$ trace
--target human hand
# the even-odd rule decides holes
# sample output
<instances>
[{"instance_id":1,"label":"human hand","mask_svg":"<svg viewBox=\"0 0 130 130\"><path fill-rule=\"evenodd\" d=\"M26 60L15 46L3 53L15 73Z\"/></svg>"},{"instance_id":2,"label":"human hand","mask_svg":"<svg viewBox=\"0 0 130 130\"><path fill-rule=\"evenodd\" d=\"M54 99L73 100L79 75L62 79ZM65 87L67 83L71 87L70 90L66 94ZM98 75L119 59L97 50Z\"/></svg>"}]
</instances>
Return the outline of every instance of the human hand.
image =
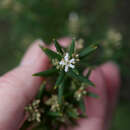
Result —
<instances>
[{"instance_id":1,"label":"human hand","mask_svg":"<svg viewBox=\"0 0 130 130\"><path fill-rule=\"evenodd\" d=\"M42 52L38 46L40 44L45 44L40 41L36 41L29 49L23 58L22 61L18 67L11 71L0 77L0 116L0 130L18 130L23 122L25 114L24 111L24 107L30 103L35 96L43 79L42 79L38 77L34 77L31 75L37 72L42 71L47 69L49 64L49 61L46 55ZM108 128L110 119L111 119L113 110L114 110L116 104L117 96L119 88L120 81L119 74L117 67L117 66L112 63L106 63L93 71L91 76L90 77L91 80L95 83L96 87L97 88L91 88L91 91L98 94L100 96L98 99L94 99L89 97L86 100L86 105L88 118L86 119L81 119L79 122L79 127L74 128L74 130L103 130ZM70 40L66 38L61 40L60 39L60 43L64 46L66 46L69 44ZM54 50L54 47L50 47L53 48Z\"/></svg>"}]
</instances>

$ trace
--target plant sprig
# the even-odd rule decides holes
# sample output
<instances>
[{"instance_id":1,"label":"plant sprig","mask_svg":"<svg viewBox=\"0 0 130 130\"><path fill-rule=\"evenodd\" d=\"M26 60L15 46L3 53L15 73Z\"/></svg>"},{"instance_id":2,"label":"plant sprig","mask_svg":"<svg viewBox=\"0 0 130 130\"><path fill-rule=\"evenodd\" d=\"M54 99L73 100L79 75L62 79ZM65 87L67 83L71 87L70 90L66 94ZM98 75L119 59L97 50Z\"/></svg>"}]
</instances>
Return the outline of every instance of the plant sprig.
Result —
<instances>
[{"instance_id":1,"label":"plant sprig","mask_svg":"<svg viewBox=\"0 0 130 130\"><path fill-rule=\"evenodd\" d=\"M42 46L39 46L42 50L49 58L51 60L52 66L51 68L45 71L34 74L32 75L34 76L47 77L46 79L47 81L42 84L38 94L37 94L36 98L33 102L33 103L26 107L26 111L29 115L29 117L27 121L26 120L26 124L32 122L36 128L36 129L40 127L46 127L47 130L59 128L62 126L74 125L76 122L76 120L86 115L85 110L86 110L84 100L85 96L88 96L96 98L98 97L97 95L91 92L90 92L86 89L88 86L93 87L95 87L94 83L88 79L91 74L92 68L88 68L88 72L86 76L85 76L81 73L87 68L83 67L80 67L80 64L85 57L87 57L93 53L97 48L97 44L93 44L85 48L83 48L79 50L76 47L75 43L75 39L73 39L71 44L69 48L64 49L58 42L58 41L54 39L54 44L56 48L56 52ZM40 125L35 125L35 124L39 124ZM81 110L80 112L77 110Z\"/></svg>"}]
</instances>

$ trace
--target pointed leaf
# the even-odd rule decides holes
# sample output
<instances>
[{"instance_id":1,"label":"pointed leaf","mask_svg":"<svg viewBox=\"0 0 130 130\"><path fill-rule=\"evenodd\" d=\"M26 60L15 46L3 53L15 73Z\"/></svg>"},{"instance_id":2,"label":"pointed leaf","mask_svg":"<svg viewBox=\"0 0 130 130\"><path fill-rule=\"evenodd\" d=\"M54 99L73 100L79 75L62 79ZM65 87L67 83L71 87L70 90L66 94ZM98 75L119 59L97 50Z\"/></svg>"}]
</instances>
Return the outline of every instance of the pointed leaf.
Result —
<instances>
[{"instance_id":1,"label":"pointed leaf","mask_svg":"<svg viewBox=\"0 0 130 130\"><path fill-rule=\"evenodd\" d=\"M65 73L66 72L62 71L59 76L57 80L55 85L55 89L61 84L64 79L65 75Z\"/></svg>"},{"instance_id":2,"label":"pointed leaf","mask_svg":"<svg viewBox=\"0 0 130 130\"><path fill-rule=\"evenodd\" d=\"M79 71L75 68L74 67L73 72L78 75L79 75Z\"/></svg>"},{"instance_id":3,"label":"pointed leaf","mask_svg":"<svg viewBox=\"0 0 130 130\"><path fill-rule=\"evenodd\" d=\"M25 130L30 127L33 123L31 122L29 122L26 120L20 129L21 130Z\"/></svg>"},{"instance_id":4,"label":"pointed leaf","mask_svg":"<svg viewBox=\"0 0 130 130\"><path fill-rule=\"evenodd\" d=\"M96 98L100 97L96 94L91 92L87 92L87 96L95 98Z\"/></svg>"},{"instance_id":5,"label":"pointed leaf","mask_svg":"<svg viewBox=\"0 0 130 130\"><path fill-rule=\"evenodd\" d=\"M47 48L45 48L42 46L40 46L40 47L44 52L50 59L56 59L61 60L62 58L60 55L53 51Z\"/></svg>"},{"instance_id":6,"label":"pointed leaf","mask_svg":"<svg viewBox=\"0 0 130 130\"><path fill-rule=\"evenodd\" d=\"M47 77L45 76L51 76L57 72L57 69L56 68L52 68L50 69L49 69L45 71L34 74L32 75L34 76L38 76L45 77L43 76Z\"/></svg>"},{"instance_id":7,"label":"pointed leaf","mask_svg":"<svg viewBox=\"0 0 130 130\"><path fill-rule=\"evenodd\" d=\"M95 45L89 45L91 46L87 47L80 52L79 54L79 58L82 58L88 55L93 52L97 49L97 45L93 44Z\"/></svg>"},{"instance_id":8,"label":"pointed leaf","mask_svg":"<svg viewBox=\"0 0 130 130\"><path fill-rule=\"evenodd\" d=\"M63 101L63 97L64 85L64 81L58 88L58 101L60 105L61 105Z\"/></svg>"},{"instance_id":9,"label":"pointed leaf","mask_svg":"<svg viewBox=\"0 0 130 130\"><path fill-rule=\"evenodd\" d=\"M90 80L85 77L81 75L79 75L79 80L83 82L89 84L87 85L94 86L95 88L95 84L90 81Z\"/></svg>"},{"instance_id":10,"label":"pointed leaf","mask_svg":"<svg viewBox=\"0 0 130 130\"><path fill-rule=\"evenodd\" d=\"M79 106L82 112L85 113L86 112L86 108L83 97L79 102Z\"/></svg>"},{"instance_id":11,"label":"pointed leaf","mask_svg":"<svg viewBox=\"0 0 130 130\"><path fill-rule=\"evenodd\" d=\"M72 41L69 52L69 56L71 57L75 50L75 39L72 39Z\"/></svg>"},{"instance_id":12,"label":"pointed leaf","mask_svg":"<svg viewBox=\"0 0 130 130\"><path fill-rule=\"evenodd\" d=\"M58 42L56 42L58 41L54 39L54 43L57 51L58 52L62 54L63 54L62 48Z\"/></svg>"},{"instance_id":13,"label":"pointed leaf","mask_svg":"<svg viewBox=\"0 0 130 130\"><path fill-rule=\"evenodd\" d=\"M88 79L92 71L91 67L90 69L89 67L88 72L86 76L87 80Z\"/></svg>"},{"instance_id":14,"label":"pointed leaf","mask_svg":"<svg viewBox=\"0 0 130 130\"><path fill-rule=\"evenodd\" d=\"M79 115L77 111L73 110L70 110L67 112L69 116L76 119L79 118Z\"/></svg>"},{"instance_id":15,"label":"pointed leaf","mask_svg":"<svg viewBox=\"0 0 130 130\"><path fill-rule=\"evenodd\" d=\"M35 125L30 129L33 130L37 130L35 129L42 130L43 130L43 127L44 129L45 130L48 130L46 129L45 129L46 128L42 126L44 125L40 122L39 123L35 123ZM28 129L23 129L26 130ZM20 130L21 130L21 129L20 128Z\"/></svg>"},{"instance_id":16,"label":"pointed leaf","mask_svg":"<svg viewBox=\"0 0 130 130\"><path fill-rule=\"evenodd\" d=\"M41 86L39 91L36 97L38 99L39 99L43 98L44 90L46 86L46 82L44 81Z\"/></svg>"},{"instance_id":17,"label":"pointed leaf","mask_svg":"<svg viewBox=\"0 0 130 130\"><path fill-rule=\"evenodd\" d=\"M60 116L60 118L63 114L60 112L51 112L51 111L47 113L47 115L55 117Z\"/></svg>"},{"instance_id":18,"label":"pointed leaf","mask_svg":"<svg viewBox=\"0 0 130 130\"><path fill-rule=\"evenodd\" d=\"M71 71L68 72L69 76L70 76L77 79L78 80L87 84L91 86L95 86L90 80L85 77L81 75L77 75L75 72Z\"/></svg>"}]
</instances>

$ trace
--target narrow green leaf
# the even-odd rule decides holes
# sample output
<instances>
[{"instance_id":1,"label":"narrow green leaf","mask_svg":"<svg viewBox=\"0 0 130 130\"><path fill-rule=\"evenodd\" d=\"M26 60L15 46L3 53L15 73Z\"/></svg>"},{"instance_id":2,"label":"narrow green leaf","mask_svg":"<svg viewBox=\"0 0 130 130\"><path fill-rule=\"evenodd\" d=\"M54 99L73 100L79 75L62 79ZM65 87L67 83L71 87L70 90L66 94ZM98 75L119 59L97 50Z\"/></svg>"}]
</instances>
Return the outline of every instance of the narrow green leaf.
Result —
<instances>
[{"instance_id":1,"label":"narrow green leaf","mask_svg":"<svg viewBox=\"0 0 130 130\"><path fill-rule=\"evenodd\" d=\"M87 114L86 113L82 113L78 116L81 118L87 118Z\"/></svg>"},{"instance_id":2,"label":"narrow green leaf","mask_svg":"<svg viewBox=\"0 0 130 130\"><path fill-rule=\"evenodd\" d=\"M33 123L31 122L29 122L26 120L20 129L21 130L25 130L30 127Z\"/></svg>"},{"instance_id":3,"label":"narrow green leaf","mask_svg":"<svg viewBox=\"0 0 130 130\"><path fill-rule=\"evenodd\" d=\"M77 75L75 72L71 71L68 72L69 76L70 76L77 79L78 80L87 84L91 86L95 86L90 80L85 77L81 75Z\"/></svg>"},{"instance_id":4,"label":"narrow green leaf","mask_svg":"<svg viewBox=\"0 0 130 130\"><path fill-rule=\"evenodd\" d=\"M60 118L63 114L60 112L51 112L51 111L47 113L47 115L55 117L60 116Z\"/></svg>"},{"instance_id":5,"label":"narrow green leaf","mask_svg":"<svg viewBox=\"0 0 130 130\"><path fill-rule=\"evenodd\" d=\"M45 48L42 46L40 46L40 47L44 52L50 59L56 59L61 60L62 58L60 55L53 51L47 48Z\"/></svg>"},{"instance_id":6,"label":"narrow green leaf","mask_svg":"<svg viewBox=\"0 0 130 130\"><path fill-rule=\"evenodd\" d=\"M66 98L72 96L73 96L73 92L68 92L70 93L66 93L64 96L64 98Z\"/></svg>"},{"instance_id":7,"label":"narrow green leaf","mask_svg":"<svg viewBox=\"0 0 130 130\"><path fill-rule=\"evenodd\" d=\"M95 98L99 98L100 97L96 94L91 92L87 92L87 96Z\"/></svg>"},{"instance_id":8,"label":"narrow green leaf","mask_svg":"<svg viewBox=\"0 0 130 130\"><path fill-rule=\"evenodd\" d=\"M69 116L76 119L80 117L79 116L78 112L77 112L74 110L70 110L67 112Z\"/></svg>"},{"instance_id":9,"label":"narrow green leaf","mask_svg":"<svg viewBox=\"0 0 130 130\"><path fill-rule=\"evenodd\" d=\"M94 86L95 88L95 84L90 81L90 80L85 77L81 75L79 75L79 80L91 86Z\"/></svg>"},{"instance_id":10,"label":"narrow green leaf","mask_svg":"<svg viewBox=\"0 0 130 130\"><path fill-rule=\"evenodd\" d=\"M90 69L89 67L88 72L86 76L87 80L88 79L92 71L91 67Z\"/></svg>"},{"instance_id":11,"label":"narrow green leaf","mask_svg":"<svg viewBox=\"0 0 130 130\"><path fill-rule=\"evenodd\" d=\"M86 113L86 108L83 97L79 102L79 106L82 112L85 113Z\"/></svg>"},{"instance_id":12,"label":"narrow green leaf","mask_svg":"<svg viewBox=\"0 0 130 130\"><path fill-rule=\"evenodd\" d=\"M65 75L65 73L66 72L62 71L59 76L57 80L55 85L55 89L61 84L64 79Z\"/></svg>"},{"instance_id":13,"label":"narrow green leaf","mask_svg":"<svg viewBox=\"0 0 130 130\"><path fill-rule=\"evenodd\" d=\"M45 71L34 74L32 75L35 76L41 76L42 77L47 76L51 76L57 72L57 69L56 68L52 68L50 69L49 69Z\"/></svg>"},{"instance_id":14,"label":"narrow green leaf","mask_svg":"<svg viewBox=\"0 0 130 130\"><path fill-rule=\"evenodd\" d=\"M62 54L63 54L62 48L59 43L58 43L56 39L54 39L54 43L57 51L58 52Z\"/></svg>"},{"instance_id":15,"label":"narrow green leaf","mask_svg":"<svg viewBox=\"0 0 130 130\"><path fill-rule=\"evenodd\" d=\"M39 91L36 97L37 99L41 99L43 97L45 86L46 88L46 82L44 81L41 86Z\"/></svg>"},{"instance_id":16,"label":"narrow green leaf","mask_svg":"<svg viewBox=\"0 0 130 130\"><path fill-rule=\"evenodd\" d=\"M58 101L60 105L63 103L63 97L64 85L64 81L58 88Z\"/></svg>"},{"instance_id":17,"label":"narrow green leaf","mask_svg":"<svg viewBox=\"0 0 130 130\"><path fill-rule=\"evenodd\" d=\"M69 56L71 57L75 50L75 39L72 39L72 41L69 52Z\"/></svg>"},{"instance_id":18,"label":"narrow green leaf","mask_svg":"<svg viewBox=\"0 0 130 130\"><path fill-rule=\"evenodd\" d=\"M33 127L32 126L31 130L37 130L35 129L42 130L43 130L43 125L40 121L40 123L35 123ZM28 129L23 129L26 130ZM46 130L45 128L44 130ZM20 128L20 130L21 130L21 129Z\"/></svg>"},{"instance_id":19,"label":"narrow green leaf","mask_svg":"<svg viewBox=\"0 0 130 130\"><path fill-rule=\"evenodd\" d=\"M79 75L79 71L75 68L74 67L73 72L78 75Z\"/></svg>"},{"instance_id":20,"label":"narrow green leaf","mask_svg":"<svg viewBox=\"0 0 130 130\"><path fill-rule=\"evenodd\" d=\"M82 58L88 55L93 52L97 49L97 45L95 44L93 45L91 45L87 47L79 53L79 58Z\"/></svg>"}]
</instances>

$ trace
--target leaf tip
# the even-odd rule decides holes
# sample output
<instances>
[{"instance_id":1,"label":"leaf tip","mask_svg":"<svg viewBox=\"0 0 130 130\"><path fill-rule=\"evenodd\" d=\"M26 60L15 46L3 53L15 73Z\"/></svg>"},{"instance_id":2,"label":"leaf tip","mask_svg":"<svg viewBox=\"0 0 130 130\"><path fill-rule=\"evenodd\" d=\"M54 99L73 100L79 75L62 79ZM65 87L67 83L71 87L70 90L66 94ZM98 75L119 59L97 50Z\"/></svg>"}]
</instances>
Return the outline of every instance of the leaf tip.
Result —
<instances>
[{"instance_id":1,"label":"leaf tip","mask_svg":"<svg viewBox=\"0 0 130 130\"><path fill-rule=\"evenodd\" d=\"M93 46L94 49L97 49L99 47L97 46Z\"/></svg>"},{"instance_id":2,"label":"leaf tip","mask_svg":"<svg viewBox=\"0 0 130 130\"><path fill-rule=\"evenodd\" d=\"M44 48L43 47L40 43L39 46L40 48Z\"/></svg>"},{"instance_id":3,"label":"leaf tip","mask_svg":"<svg viewBox=\"0 0 130 130\"><path fill-rule=\"evenodd\" d=\"M39 44L39 46L43 51L47 49L42 45Z\"/></svg>"},{"instance_id":4,"label":"leaf tip","mask_svg":"<svg viewBox=\"0 0 130 130\"><path fill-rule=\"evenodd\" d=\"M37 74L32 74L32 76L37 76Z\"/></svg>"},{"instance_id":5,"label":"leaf tip","mask_svg":"<svg viewBox=\"0 0 130 130\"><path fill-rule=\"evenodd\" d=\"M58 87L55 85L54 88L55 89Z\"/></svg>"},{"instance_id":6,"label":"leaf tip","mask_svg":"<svg viewBox=\"0 0 130 130\"><path fill-rule=\"evenodd\" d=\"M73 39L75 42L76 38L77 37L72 37L72 41Z\"/></svg>"},{"instance_id":7,"label":"leaf tip","mask_svg":"<svg viewBox=\"0 0 130 130\"><path fill-rule=\"evenodd\" d=\"M51 40L54 42L57 40L54 38Z\"/></svg>"}]
</instances>

